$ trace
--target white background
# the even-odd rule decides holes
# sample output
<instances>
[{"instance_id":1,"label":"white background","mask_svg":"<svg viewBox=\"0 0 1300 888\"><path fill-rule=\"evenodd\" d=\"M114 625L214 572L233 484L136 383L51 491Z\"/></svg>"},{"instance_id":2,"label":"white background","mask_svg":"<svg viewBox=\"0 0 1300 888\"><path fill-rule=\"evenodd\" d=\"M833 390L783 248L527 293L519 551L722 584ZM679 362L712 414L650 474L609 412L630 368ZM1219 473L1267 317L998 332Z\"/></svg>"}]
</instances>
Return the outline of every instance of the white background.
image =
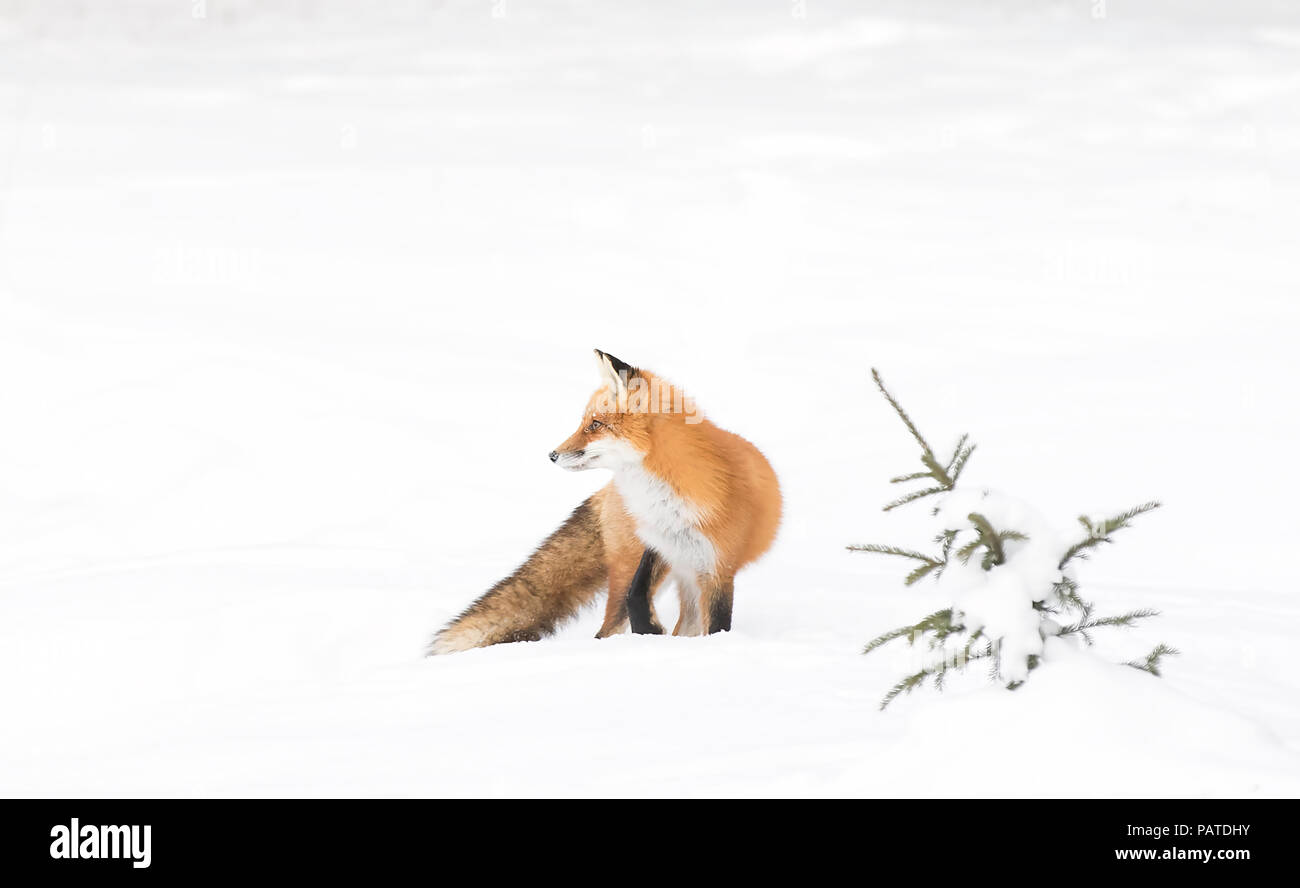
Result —
<instances>
[{"instance_id":1,"label":"white background","mask_svg":"<svg viewBox=\"0 0 1300 888\"><path fill-rule=\"evenodd\" d=\"M1295 795L1300 787L1300 681L1295 675L1296 332L1300 206L1300 11L1270 2L738 3L451 2L358 4L321 0L95 3L0 0L0 786L5 795L738 794ZM592 346L682 382L714 420L758 443L782 477L787 516L774 551L738 579L734 633L706 639L594 638L594 610L553 640L425 660L421 649L435 629L508 571L605 477L557 472L545 454L573 431L596 379ZM926 612L900 581L905 565L843 550L851 542L919 543L925 508L883 515L890 476L917 468L910 439L869 383L877 365L938 448L969 430L979 445L965 479L1027 498L1068 534L1076 516L1164 500L1084 567L1084 588L1105 610L1154 605L1166 614L1144 629L1110 634L1099 654L1047 664L1021 692L965 687L911 696L881 715L875 702L907 667L906 651L858 656L866 639ZM1163 681L1105 663L1143 654L1157 640L1180 648Z\"/></svg>"}]
</instances>

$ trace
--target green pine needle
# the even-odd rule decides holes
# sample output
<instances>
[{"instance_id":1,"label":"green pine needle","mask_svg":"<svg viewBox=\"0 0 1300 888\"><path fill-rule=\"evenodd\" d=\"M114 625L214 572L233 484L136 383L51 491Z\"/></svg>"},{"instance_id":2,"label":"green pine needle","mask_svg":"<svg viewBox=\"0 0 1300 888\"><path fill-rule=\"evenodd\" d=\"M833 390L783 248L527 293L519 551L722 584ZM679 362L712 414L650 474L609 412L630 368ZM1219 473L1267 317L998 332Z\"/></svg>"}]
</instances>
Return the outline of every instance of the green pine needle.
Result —
<instances>
[{"instance_id":1,"label":"green pine needle","mask_svg":"<svg viewBox=\"0 0 1300 888\"><path fill-rule=\"evenodd\" d=\"M937 562L928 562L920 565L908 574L904 581L904 586L911 586L925 577L935 570L940 569L943 565Z\"/></svg>"},{"instance_id":2,"label":"green pine needle","mask_svg":"<svg viewBox=\"0 0 1300 888\"><path fill-rule=\"evenodd\" d=\"M913 492L895 500L883 507L883 511L890 511L898 507L927 496L946 492L950 489L946 487L935 487Z\"/></svg>"},{"instance_id":3,"label":"green pine needle","mask_svg":"<svg viewBox=\"0 0 1300 888\"><path fill-rule=\"evenodd\" d=\"M879 390L894 409L909 431L922 448L923 452L932 455L931 448L914 424L907 413L885 386L878 370L872 367L872 376Z\"/></svg>"},{"instance_id":4,"label":"green pine needle","mask_svg":"<svg viewBox=\"0 0 1300 888\"><path fill-rule=\"evenodd\" d=\"M916 472L909 474L895 477L890 479L890 483L902 483L932 477L932 472Z\"/></svg>"},{"instance_id":5,"label":"green pine needle","mask_svg":"<svg viewBox=\"0 0 1300 888\"><path fill-rule=\"evenodd\" d=\"M894 546L875 544L855 544L845 547L850 551L856 551L899 556L909 558L935 565L940 563L935 559L922 553L913 550L909 550Z\"/></svg>"},{"instance_id":6,"label":"green pine needle","mask_svg":"<svg viewBox=\"0 0 1300 888\"><path fill-rule=\"evenodd\" d=\"M927 471L909 473L891 478L891 483L902 483L926 479L932 479L935 486L900 497L883 508L888 511L927 496L952 490L961 471L974 449L974 445L967 445L968 435L961 436L946 466L940 463L929 444L905 410L884 384L878 370L872 368L872 375L877 387L892 407L921 448L921 460Z\"/></svg>"},{"instance_id":7,"label":"green pine needle","mask_svg":"<svg viewBox=\"0 0 1300 888\"><path fill-rule=\"evenodd\" d=\"M931 673L923 670L904 678L892 687L882 700L879 707L882 711L901 694L910 693L917 687L923 684L925 680Z\"/></svg>"},{"instance_id":8,"label":"green pine needle","mask_svg":"<svg viewBox=\"0 0 1300 888\"><path fill-rule=\"evenodd\" d=\"M1158 615L1159 611L1152 609L1139 609L1124 614L1106 617L1087 617L1062 629L1057 636L1061 636L1076 633L1086 633L1086 630L1108 626L1114 627L1129 628L1133 627L1137 620L1149 618Z\"/></svg>"},{"instance_id":9,"label":"green pine needle","mask_svg":"<svg viewBox=\"0 0 1300 888\"><path fill-rule=\"evenodd\" d=\"M969 435L964 433L960 438L955 447L953 454L946 467L945 471L950 475L957 464L966 445Z\"/></svg>"},{"instance_id":10,"label":"green pine needle","mask_svg":"<svg viewBox=\"0 0 1300 888\"><path fill-rule=\"evenodd\" d=\"M864 654L868 654L880 647L898 638L910 635L914 631L914 626L903 626L882 634L871 641L865 646L862 652Z\"/></svg>"},{"instance_id":11,"label":"green pine needle","mask_svg":"<svg viewBox=\"0 0 1300 888\"><path fill-rule=\"evenodd\" d=\"M960 452L948 469L948 475L955 486L967 461L976 448L976 445L971 445Z\"/></svg>"},{"instance_id":12,"label":"green pine needle","mask_svg":"<svg viewBox=\"0 0 1300 888\"><path fill-rule=\"evenodd\" d=\"M1079 521L1088 530L1088 535L1082 540L1069 547L1057 566L1062 569L1074 558L1087 559L1086 550L1093 548L1104 542L1111 542L1110 535L1119 529L1127 527L1133 518L1160 507L1161 503L1157 501L1149 501L1105 520L1099 524L1095 524L1086 516L1080 516Z\"/></svg>"},{"instance_id":13,"label":"green pine needle","mask_svg":"<svg viewBox=\"0 0 1300 888\"><path fill-rule=\"evenodd\" d=\"M915 624L898 628L885 633L872 640L863 650L863 654L867 654L897 638L909 637L909 641L928 632L932 632L942 639L955 632L964 631L964 627L952 624L952 610L948 608L931 613Z\"/></svg>"},{"instance_id":14,"label":"green pine needle","mask_svg":"<svg viewBox=\"0 0 1300 888\"><path fill-rule=\"evenodd\" d=\"M1161 664L1161 658L1165 656L1176 656L1181 653L1176 648L1160 643L1141 661L1127 661L1125 665L1148 672L1157 677L1161 676L1160 668Z\"/></svg>"},{"instance_id":15,"label":"green pine needle","mask_svg":"<svg viewBox=\"0 0 1300 888\"><path fill-rule=\"evenodd\" d=\"M932 572L945 566L946 560L946 553L942 561L920 552L899 547L879 544L856 544L845 547L850 551L855 551L889 555L907 558L922 562L909 573L904 581L906 586L911 586Z\"/></svg>"}]
</instances>

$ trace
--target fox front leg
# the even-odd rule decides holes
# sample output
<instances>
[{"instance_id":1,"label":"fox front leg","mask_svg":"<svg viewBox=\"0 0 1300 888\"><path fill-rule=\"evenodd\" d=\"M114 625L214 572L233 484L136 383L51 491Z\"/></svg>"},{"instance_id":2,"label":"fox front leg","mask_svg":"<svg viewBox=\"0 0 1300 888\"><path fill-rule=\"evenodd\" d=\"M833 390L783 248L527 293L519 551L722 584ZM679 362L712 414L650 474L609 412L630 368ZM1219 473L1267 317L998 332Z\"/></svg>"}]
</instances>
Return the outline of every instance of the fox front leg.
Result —
<instances>
[{"instance_id":1,"label":"fox front leg","mask_svg":"<svg viewBox=\"0 0 1300 888\"><path fill-rule=\"evenodd\" d=\"M664 634L664 629L653 616L650 600L650 593L654 575L659 564L659 558L651 548L647 547L644 552L628 589L626 597L627 612L632 632L638 634Z\"/></svg>"},{"instance_id":2,"label":"fox front leg","mask_svg":"<svg viewBox=\"0 0 1300 888\"><path fill-rule=\"evenodd\" d=\"M729 576L723 577L711 577L701 585L701 606L705 623L705 633L710 634L731 630L734 592L734 578Z\"/></svg>"}]
</instances>

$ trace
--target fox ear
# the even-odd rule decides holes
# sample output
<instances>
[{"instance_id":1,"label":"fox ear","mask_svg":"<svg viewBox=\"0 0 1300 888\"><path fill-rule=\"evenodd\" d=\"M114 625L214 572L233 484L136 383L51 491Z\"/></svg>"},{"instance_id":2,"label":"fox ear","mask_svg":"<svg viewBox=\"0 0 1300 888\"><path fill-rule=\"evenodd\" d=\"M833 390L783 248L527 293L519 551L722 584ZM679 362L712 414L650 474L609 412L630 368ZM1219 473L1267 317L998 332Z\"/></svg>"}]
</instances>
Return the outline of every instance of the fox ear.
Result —
<instances>
[{"instance_id":1,"label":"fox ear","mask_svg":"<svg viewBox=\"0 0 1300 888\"><path fill-rule=\"evenodd\" d=\"M637 369L615 357L597 349L593 349L600 367L603 380L613 393L621 399L626 398L628 381L638 373Z\"/></svg>"}]
</instances>

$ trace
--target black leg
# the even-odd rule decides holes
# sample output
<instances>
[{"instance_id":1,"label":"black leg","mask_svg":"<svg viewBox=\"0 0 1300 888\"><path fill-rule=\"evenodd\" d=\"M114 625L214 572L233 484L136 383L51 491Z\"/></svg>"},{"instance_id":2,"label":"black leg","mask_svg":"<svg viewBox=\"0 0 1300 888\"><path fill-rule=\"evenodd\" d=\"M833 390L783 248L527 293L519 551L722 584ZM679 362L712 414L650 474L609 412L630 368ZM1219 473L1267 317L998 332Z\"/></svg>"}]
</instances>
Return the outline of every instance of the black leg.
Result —
<instances>
[{"instance_id":1,"label":"black leg","mask_svg":"<svg viewBox=\"0 0 1300 888\"><path fill-rule=\"evenodd\" d=\"M644 552L634 576L629 586L626 598L627 608L631 631L637 634L662 634L663 630L651 617L649 594L652 579L658 558L655 552L647 547Z\"/></svg>"},{"instance_id":2,"label":"black leg","mask_svg":"<svg viewBox=\"0 0 1300 888\"><path fill-rule=\"evenodd\" d=\"M731 630L734 589L733 581L729 579L717 583L706 588L704 597L706 625L706 634L712 634L718 632Z\"/></svg>"}]
</instances>

